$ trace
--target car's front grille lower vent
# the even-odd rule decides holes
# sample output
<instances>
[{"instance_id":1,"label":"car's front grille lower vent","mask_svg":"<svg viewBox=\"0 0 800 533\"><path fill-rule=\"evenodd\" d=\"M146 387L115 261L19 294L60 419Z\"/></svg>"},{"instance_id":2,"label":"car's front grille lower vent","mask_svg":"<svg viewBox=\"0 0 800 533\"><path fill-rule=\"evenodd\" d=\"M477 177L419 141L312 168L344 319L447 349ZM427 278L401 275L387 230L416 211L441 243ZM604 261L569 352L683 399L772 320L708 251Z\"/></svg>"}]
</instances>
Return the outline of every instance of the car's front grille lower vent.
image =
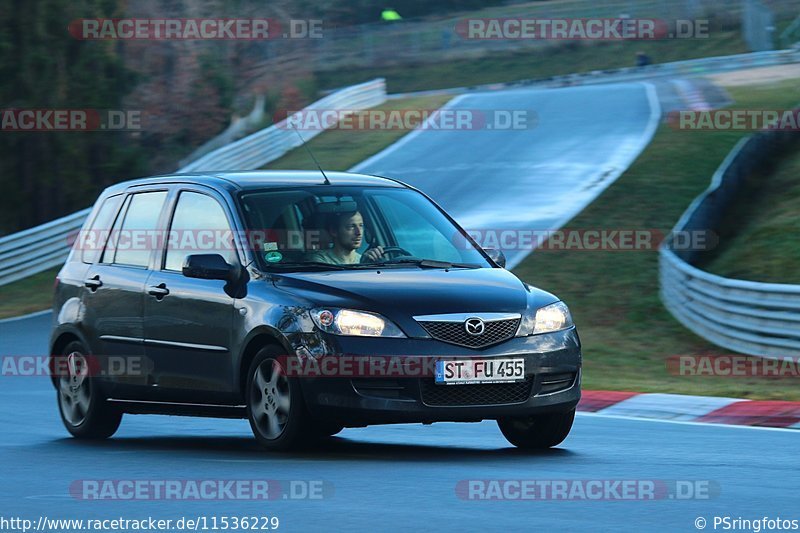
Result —
<instances>
[{"instance_id":1,"label":"car's front grille lower vent","mask_svg":"<svg viewBox=\"0 0 800 533\"><path fill-rule=\"evenodd\" d=\"M429 406L472 406L516 404L525 402L530 398L533 384L534 376L528 376L524 381L516 383L481 384L473 385L436 385L432 379L420 379L421 395L422 402Z\"/></svg>"}]
</instances>

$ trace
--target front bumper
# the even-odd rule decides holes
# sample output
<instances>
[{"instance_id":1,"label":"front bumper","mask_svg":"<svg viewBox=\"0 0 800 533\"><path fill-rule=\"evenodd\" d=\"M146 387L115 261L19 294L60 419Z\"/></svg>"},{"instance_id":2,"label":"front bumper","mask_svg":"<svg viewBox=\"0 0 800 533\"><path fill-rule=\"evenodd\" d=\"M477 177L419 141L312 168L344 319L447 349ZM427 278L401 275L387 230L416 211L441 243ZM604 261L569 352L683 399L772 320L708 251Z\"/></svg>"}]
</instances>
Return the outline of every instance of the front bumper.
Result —
<instances>
[{"instance_id":1,"label":"front bumper","mask_svg":"<svg viewBox=\"0 0 800 533\"><path fill-rule=\"evenodd\" d=\"M510 340L493 347L477 350L457 346L430 339L381 339L327 336L321 344L327 347L325 357L333 355L345 358L378 357L385 363L378 368L394 370L387 373L360 372L351 367L352 372L330 373L320 376L307 375L299 379L307 406L314 416L349 426L405 422L475 421L570 410L576 406L580 398L581 372L581 346L575 327L560 332ZM433 361L443 357L464 359L473 358L521 357L525 360L527 383L483 385L435 385L429 372L421 371L433 367Z\"/></svg>"}]
</instances>

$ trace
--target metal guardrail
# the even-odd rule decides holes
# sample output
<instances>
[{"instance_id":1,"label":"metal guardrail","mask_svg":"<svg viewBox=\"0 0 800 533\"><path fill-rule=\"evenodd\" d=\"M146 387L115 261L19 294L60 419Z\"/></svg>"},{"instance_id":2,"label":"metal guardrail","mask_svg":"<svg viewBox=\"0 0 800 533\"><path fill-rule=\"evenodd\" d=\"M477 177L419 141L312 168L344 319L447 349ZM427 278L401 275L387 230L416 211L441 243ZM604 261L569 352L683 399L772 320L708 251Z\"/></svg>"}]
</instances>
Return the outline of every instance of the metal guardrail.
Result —
<instances>
[{"instance_id":1,"label":"metal guardrail","mask_svg":"<svg viewBox=\"0 0 800 533\"><path fill-rule=\"evenodd\" d=\"M510 82L402 93L389 94L390 99L439 94L461 94L467 92L501 90L519 88L557 87L614 83L622 83L662 78L695 77L746 69L800 63L800 48L686 60L666 63L657 63L642 67L631 67L575 73L538 79L529 79Z\"/></svg>"},{"instance_id":2,"label":"metal guardrail","mask_svg":"<svg viewBox=\"0 0 800 533\"><path fill-rule=\"evenodd\" d=\"M183 167L212 151L225 146L243 137L248 134L256 131L259 126L263 126L265 114L264 108L266 97L264 94L259 94L255 99L252 111L246 116L233 119L228 127L221 133L209 140L179 162L179 166Z\"/></svg>"},{"instance_id":3,"label":"metal guardrail","mask_svg":"<svg viewBox=\"0 0 800 533\"><path fill-rule=\"evenodd\" d=\"M179 170L181 172L188 172L200 170L226 170L230 169L247 170L258 168L282 155L301 144L300 138L295 131L287 127L287 119L230 144L206 155ZM356 110L369 108L383 103L386 99L385 79L381 78L372 81L339 90L307 106L302 112L314 110ZM323 129L303 130L303 138L307 141L320 134Z\"/></svg>"},{"instance_id":4,"label":"metal guardrail","mask_svg":"<svg viewBox=\"0 0 800 533\"><path fill-rule=\"evenodd\" d=\"M800 285L765 283L725 278L704 271L693 265L702 257L703 251L672 249L669 238L660 249L660 285L662 302L672 315L688 329L716 345L742 353L767 357L800 356ZM800 133L772 131L763 132L741 140L714 174L709 188L694 201L673 229L673 233L713 230L719 228L728 205L740 193L744 180L761 165L776 156L790 145L799 141Z\"/></svg>"},{"instance_id":5,"label":"metal guardrail","mask_svg":"<svg viewBox=\"0 0 800 533\"><path fill-rule=\"evenodd\" d=\"M81 229L91 209L87 208L78 212L32 228L0 238L0 286L13 282L57 266L65 261L68 255L70 238ZM301 144L300 139L292 129L287 128L285 120L211 152L197 160L181 168L176 172L187 172L213 170L249 170L259 168L283 155ZM386 99L385 79L379 78L368 82L341 89L306 107L303 111L314 110L353 110L366 109L383 103ZM305 130L302 134L307 141L320 133L323 129Z\"/></svg>"},{"instance_id":6,"label":"metal guardrail","mask_svg":"<svg viewBox=\"0 0 800 533\"><path fill-rule=\"evenodd\" d=\"M81 228L91 209L88 208L75 213L29 229L0 238L0 285L7 284L54 267L64 262L68 254L69 249L68 242L69 236Z\"/></svg>"}]
</instances>

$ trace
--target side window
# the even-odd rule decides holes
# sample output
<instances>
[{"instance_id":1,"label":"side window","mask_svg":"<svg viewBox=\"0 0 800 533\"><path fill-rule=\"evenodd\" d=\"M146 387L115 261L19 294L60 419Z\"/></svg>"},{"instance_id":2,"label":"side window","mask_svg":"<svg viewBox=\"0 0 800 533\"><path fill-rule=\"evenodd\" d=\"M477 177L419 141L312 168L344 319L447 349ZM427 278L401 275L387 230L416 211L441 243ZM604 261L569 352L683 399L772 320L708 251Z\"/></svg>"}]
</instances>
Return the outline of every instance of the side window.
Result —
<instances>
[{"instance_id":1,"label":"side window","mask_svg":"<svg viewBox=\"0 0 800 533\"><path fill-rule=\"evenodd\" d=\"M94 263L99 257L111 232L111 228L124 196L120 194L106 199L103 203L97 215L91 225L79 237L77 242L80 247L82 262L89 264Z\"/></svg>"},{"instance_id":2,"label":"side window","mask_svg":"<svg viewBox=\"0 0 800 533\"><path fill-rule=\"evenodd\" d=\"M123 265L148 267L152 246L150 243L154 241L159 217L167 195L166 191L138 193L132 196L116 239L116 247L112 263Z\"/></svg>"},{"instance_id":3,"label":"side window","mask_svg":"<svg viewBox=\"0 0 800 533\"><path fill-rule=\"evenodd\" d=\"M223 207L209 195L187 191L180 193L169 231L164 270L181 271L186 256L193 254L221 254L229 264L238 264L238 255L235 247L233 233Z\"/></svg>"}]
</instances>

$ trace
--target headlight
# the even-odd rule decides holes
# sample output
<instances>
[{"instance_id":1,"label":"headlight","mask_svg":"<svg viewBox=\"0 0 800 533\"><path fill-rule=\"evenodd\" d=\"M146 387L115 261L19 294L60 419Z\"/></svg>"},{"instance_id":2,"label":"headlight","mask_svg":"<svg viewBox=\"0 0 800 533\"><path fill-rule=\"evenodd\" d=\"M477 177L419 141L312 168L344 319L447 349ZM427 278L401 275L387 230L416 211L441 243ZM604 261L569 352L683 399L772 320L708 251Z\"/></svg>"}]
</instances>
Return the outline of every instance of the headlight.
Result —
<instances>
[{"instance_id":1,"label":"headlight","mask_svg":"<svg viewBox=\"0 0 800 533\"><path fill-rule=\"evenodd\" d=\"M558 331L572 327L573 323L571 315L567 306L562 302L558 302L553 304L540 308L534 312L530 310L524 314L517 335L518 337Z\"/></svg>"},{"instance_id":2,"label":"headlight","mask_svg":"<svg viewBox=\"0 0 800 533\"><path fill-rule=\"evenodd\" d=\"M352 336L383 337L392 337L401 338L405 337L402 331L392 322L378 314L347 309L337 309L317 308L310 311L311 318L317 327L324 332L337 335Z\"/></svg>"}]
</instances>

